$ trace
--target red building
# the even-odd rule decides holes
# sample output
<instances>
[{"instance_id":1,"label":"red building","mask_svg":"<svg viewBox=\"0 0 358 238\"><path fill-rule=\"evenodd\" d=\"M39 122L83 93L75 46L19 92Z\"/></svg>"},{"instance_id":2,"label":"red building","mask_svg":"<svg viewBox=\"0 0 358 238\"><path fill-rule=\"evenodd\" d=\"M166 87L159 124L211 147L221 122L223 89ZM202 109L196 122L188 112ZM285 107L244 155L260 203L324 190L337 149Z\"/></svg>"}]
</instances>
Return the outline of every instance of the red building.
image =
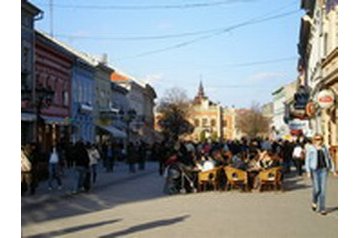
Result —
<instances>
[{"instance_id":1,"label":"red building","mask_svg":"<svg viewBox=\"0 0 358 238\"><path fill-rule=\"evenodd\" d=\"M39 95L34 95L41 105L38 109L37 130L37 141L41 144L44 151L49 151L52 145L61 141L69 141L70 129L69 124L71 100L71 78L73 62L74 59L72 55L53 41L52 41L50 37L36 31L35 42L35 72L36 88L39 89L43 88L54 92L50 101L44 98ZM40 94L39 90L35 90L37 94Z\"/></svg>"}]
</instances>

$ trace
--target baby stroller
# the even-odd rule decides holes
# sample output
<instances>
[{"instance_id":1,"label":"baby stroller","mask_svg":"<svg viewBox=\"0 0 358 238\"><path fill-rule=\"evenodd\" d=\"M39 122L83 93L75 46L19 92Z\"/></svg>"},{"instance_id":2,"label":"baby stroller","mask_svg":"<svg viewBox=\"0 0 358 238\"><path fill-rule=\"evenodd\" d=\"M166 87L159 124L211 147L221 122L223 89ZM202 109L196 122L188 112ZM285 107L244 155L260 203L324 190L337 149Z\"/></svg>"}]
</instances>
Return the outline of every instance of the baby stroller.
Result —
<instances>
[{"instance_id":1,"label":"baby stroller","mask_svg":"<svg viewBox=\"0 0 358 238\"><path fill-rule=\"evenodd\" d=\"M179 193L184 194L190 192L197 192L194 181L195 181L195 176L192 172L190 167L185 165L177 160L176 156L175 158L171 158L167 161L164 176L166 180L165 183L164 188L164 192L170 195Z\"/></svg>"}]
</instances>

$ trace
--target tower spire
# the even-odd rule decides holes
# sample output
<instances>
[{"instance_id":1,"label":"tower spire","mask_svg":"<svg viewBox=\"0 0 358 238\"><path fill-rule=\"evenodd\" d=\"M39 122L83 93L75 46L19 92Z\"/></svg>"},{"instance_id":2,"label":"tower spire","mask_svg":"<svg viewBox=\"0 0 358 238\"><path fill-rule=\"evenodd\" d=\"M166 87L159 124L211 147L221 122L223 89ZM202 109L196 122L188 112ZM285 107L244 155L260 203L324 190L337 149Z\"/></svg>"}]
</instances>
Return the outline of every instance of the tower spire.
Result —
<instances>
[{"instance_id":1,"label":"tower spire","mask_svg":"<svg viewBox=\"0 0 358 238\"><path fill-rule=\"evenodd\" d=\"M200 98L204 98L205 97L204 88L202 83L202 79L200 79L200 82L198 91L198 95L196 95Z\"/></svg>"}]
</instances>

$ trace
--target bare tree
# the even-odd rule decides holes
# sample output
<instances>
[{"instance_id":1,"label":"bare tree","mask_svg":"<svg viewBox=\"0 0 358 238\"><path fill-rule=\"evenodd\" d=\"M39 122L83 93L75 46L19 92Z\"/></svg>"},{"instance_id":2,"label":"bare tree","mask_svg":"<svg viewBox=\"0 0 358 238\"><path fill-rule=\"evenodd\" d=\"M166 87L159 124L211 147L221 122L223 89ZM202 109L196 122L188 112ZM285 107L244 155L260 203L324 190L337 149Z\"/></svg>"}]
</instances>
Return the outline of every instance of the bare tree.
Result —
<instances>
[{"instance_id":1,"label":"bare tree","mask_svg":"<svg viewBox=\"0 0 358 238\"><path fill-rule=\"evenodd\" d=\"M191 111L191 104L184 90L179 88L171 88L165 92L164 96L159 102L157 110L161 115L161 117L158 122L159 127L160 127L165 138L170 141L174 142L178 140L180 136L193 133L194 128L192 124L186 119L189 118Z\"/></svg>"},{"instance_id":2,"label":"bare tree","mask_svg":"<svg viewBox=\"0 0 358 238\"><path fill-rule=\"evenodd\" d=\"M257 103L253 103L250 109L247 110L240 114L237 122L240 130L244 133L251 138L258 137L256 136L264 134L268 133L269 129L269 120L265 117L263 116L260 105Z\"/></svg>"}]
</instances>

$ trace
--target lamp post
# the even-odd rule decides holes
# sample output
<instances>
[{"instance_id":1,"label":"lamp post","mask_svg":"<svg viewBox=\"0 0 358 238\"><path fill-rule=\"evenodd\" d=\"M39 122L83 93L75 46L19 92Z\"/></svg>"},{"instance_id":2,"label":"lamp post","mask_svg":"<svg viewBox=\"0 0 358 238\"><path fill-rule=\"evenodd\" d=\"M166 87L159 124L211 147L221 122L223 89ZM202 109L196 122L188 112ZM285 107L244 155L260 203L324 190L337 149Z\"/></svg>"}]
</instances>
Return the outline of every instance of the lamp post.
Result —
<instances>
[{"instance_id":1,"label":"lamp post","mask_svg":"<svg viewBox=\"0 0 358 238\"><path fill-rule=\"evenodd\" d=\"M136 111L134 109L130 109L127 111L125 111L121 109L119 112L119 113L122 117L121 118L126 124L126 131L127 135L126 140L126 150L127 152L128 145L130 141L130 124L136 117Z\"/></svg>"},{"instance_id":2,"label":"lamp post","mask_svg":"<svg viewBox=\"0 0 358 238\"><path fill-rule=\"evenodd\" d=\"M48 108L52 102L55 92L48 86L43 86L42 84L38 84L33 93L33 90L26 87L25 88L21 90L22 100L26 101L30 101L30 108L34 109L36 117L35 123L36 137L35 135L36 144L38 144L39 140L39 126L43 119L41 117L41 110L44 108ZM33 98L33 94L34 92L34 96Z\"/></svg>"}]
</instances>

